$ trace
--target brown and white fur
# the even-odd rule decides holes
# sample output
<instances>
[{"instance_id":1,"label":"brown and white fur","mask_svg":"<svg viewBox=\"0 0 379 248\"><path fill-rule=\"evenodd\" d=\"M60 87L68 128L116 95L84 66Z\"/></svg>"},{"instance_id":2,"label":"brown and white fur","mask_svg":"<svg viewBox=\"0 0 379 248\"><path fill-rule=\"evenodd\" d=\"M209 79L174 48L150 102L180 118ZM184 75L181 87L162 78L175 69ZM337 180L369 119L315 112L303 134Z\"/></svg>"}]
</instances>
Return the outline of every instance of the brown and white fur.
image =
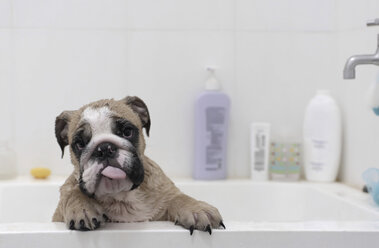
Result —
<instances>
[{"instance_id":1,"label":"brown and white fur","mask_svg":"<svg viewBox=\"0 0 379 248\"><path fill-rule=\"evenodd\" d=\"M72 163L75 169L60 189L60 199L53 217L53 222L65 222L68 228L78 230L92 230L98 228L106 222L130 222L167 220L174 222L190 230L191 236L194 229L210 232L212 228L225 227L221 216L216 208L204 202L196 200L182 193L164 173L156 163L144 155L145 142L142 130L144 128L148 136L151 122L148 110L144 102L137 97L127 97L121 100L102 100L88 104L75 111L65 111L56 118L55 133L63 154L65 146L69 146ZM115 179L113 173L110 179L104 172L107 167L117 172L115 176L123 175L124 177Z\"/></svg>"}]
</instances>

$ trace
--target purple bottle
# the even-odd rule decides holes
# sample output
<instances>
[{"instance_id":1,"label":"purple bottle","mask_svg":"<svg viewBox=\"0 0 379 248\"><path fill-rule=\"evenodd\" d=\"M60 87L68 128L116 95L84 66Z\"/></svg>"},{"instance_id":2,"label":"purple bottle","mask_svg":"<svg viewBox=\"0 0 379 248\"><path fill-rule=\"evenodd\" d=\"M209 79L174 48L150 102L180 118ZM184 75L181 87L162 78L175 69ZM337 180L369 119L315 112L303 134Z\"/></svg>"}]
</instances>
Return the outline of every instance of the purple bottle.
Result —
<instances>
[{"instance_id":1,"label":"purple bottle","mask_svg":"<svg viewBox=\"0 0 379 248\"><path fill-rule=\"evenodd\" d=\"M230 101L228 96L224 93L220 92L220 85L214 75L214 70L208 68L211 74L206 83L206 90L199 94L196 100L195 107L195 161L193 175L194 179L206 180L225 179L226 177L226 164L227 138L229 117Z\"/></svg>"}]
</instances>

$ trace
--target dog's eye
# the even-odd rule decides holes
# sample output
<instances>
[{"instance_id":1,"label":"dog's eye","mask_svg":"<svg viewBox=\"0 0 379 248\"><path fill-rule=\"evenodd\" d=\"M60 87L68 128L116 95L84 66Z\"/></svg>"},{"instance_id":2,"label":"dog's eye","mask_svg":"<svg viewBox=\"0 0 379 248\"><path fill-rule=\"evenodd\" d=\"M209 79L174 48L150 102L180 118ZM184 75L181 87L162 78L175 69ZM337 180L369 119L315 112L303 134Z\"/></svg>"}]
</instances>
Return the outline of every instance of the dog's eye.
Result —
<instances>
[{"instance_id":1,"label":"dog's eye","mask_svg":"<svg viewBox=\"0 0 379 248\"><path fill-rule=\"evenodd\" d=\"M131 138L133 135L133 129L129 127L127 127L123 129L123 133L122 133L125 138Z\"/></svg>"},{"instance_id":2,"label":"dog's eye","mask_svg":"<svg viewBox=\"0 0 379 248\"><path fill-rule=\"evenodd\" d=\"M83 149L85 145L83 141L81 140L76 141L76 144L75 144L78 150L82 150Z\"/></svg>"}]
</instances>

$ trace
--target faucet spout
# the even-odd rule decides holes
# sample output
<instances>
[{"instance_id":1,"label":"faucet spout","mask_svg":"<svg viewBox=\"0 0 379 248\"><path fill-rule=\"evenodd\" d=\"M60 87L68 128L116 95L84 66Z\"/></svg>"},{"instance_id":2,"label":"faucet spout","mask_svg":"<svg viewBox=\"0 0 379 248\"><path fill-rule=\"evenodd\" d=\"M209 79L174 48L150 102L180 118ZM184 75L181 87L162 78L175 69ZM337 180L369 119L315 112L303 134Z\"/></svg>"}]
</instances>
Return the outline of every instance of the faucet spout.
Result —
<instances>
[{"instance_id":1,"label":"faucet spout","mask_svg":"<svg viewBox=\"0 0 379 248\"><path fill-rule=\"evenodd\" d=\"M343 78L346 79L354 79L355 77L355 69L357 65L368 64L378 65L379 67L379 34L377 38L378 39L378 43L377 50L375 54L367 55L356 55L352 56L346 61L345 66L343 72Z\"/></svg>"},{"instance_id":2,"label":"faucet spout","mask_svg":"<svg viewBox=\"0 0 379 248\"><path fill-rule=\"evenodd\" d=\"M376 54L368 55L355 55L350 57L347 61L344 68L343 74L343 78L346 79L354 79L355 77L355 68L357 65L368 64L378 65L379 67L379 48Z\"/></svg>"}]
</instances>

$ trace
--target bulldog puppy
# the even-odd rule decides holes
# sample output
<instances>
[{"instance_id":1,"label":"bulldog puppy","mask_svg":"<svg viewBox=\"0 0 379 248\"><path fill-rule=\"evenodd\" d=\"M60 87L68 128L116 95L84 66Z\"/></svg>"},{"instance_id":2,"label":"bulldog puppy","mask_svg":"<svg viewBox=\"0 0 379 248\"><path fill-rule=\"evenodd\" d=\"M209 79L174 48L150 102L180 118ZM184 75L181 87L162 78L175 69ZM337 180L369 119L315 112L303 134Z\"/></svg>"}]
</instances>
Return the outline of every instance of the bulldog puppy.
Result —
<instances>
[{"instance_id":1,"label":"bulldog puppy","mask_svg":"<svg viewBox=\"0 0 379 248\"><path fill-rule=\"evenodd\" d=\"M75 169L60 189L60 199L52 220L56 222L65 222L69 229L85 231L96 229L106 222L172 221L190 230L190 235L196 229L212 233L212 228L224 227L220 213L216 208L206 203L195 199L182 193L164 173L156 163L144 155L145 142L142 130L144 128L148 136L151 123L148 108L140 98L130 96L120 100L102 100L88 104L75 111L65 111L56 118L55 129L55 134L63 156L65 147L69 146L72 163Z\"/></svg>"}]
</instances>

